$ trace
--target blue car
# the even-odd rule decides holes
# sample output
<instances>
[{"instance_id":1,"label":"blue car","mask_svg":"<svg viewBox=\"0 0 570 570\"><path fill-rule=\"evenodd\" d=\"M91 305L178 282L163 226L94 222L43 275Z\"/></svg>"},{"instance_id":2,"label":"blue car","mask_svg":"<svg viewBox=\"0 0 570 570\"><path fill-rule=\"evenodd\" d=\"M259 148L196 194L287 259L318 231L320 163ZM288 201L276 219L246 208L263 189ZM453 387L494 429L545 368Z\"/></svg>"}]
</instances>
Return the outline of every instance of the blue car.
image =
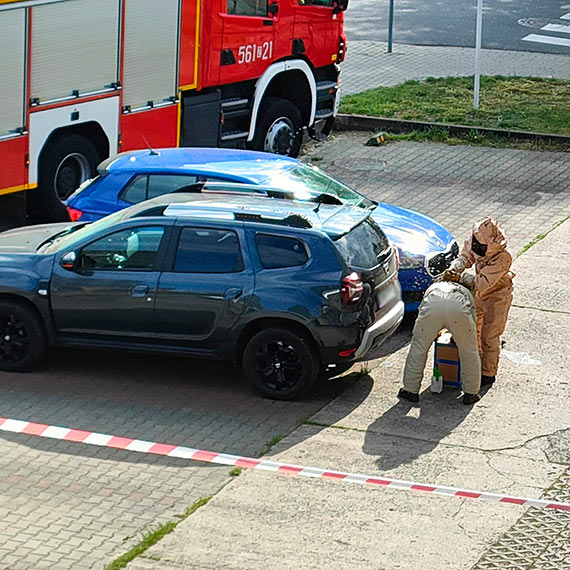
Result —
<instances>
[{"instance_id":1,"label":"blue car","mask_svg":"<svg viewBox=\"0 0 570 570\"><path fill-rule=\"evenodd\" d=\"M285 156L257 152L212 148L174 148L170 149L132 151L113 156L100 164L97 177L84 183L68 200L67 207L71 220L92 221L129 206L163 194L179 191L223 191L215 183L234 183L227 186L247 192L255 192L256 185L276 189L272 196L304 201L353 205L371 210L373 218L397 248L400 262L399 278L407 312L417 310L424 292L432 282L432 277L444 271L458 254L458 246L452 235L442 226L429 217L410 210L388 204L376 203L315 167Z\"/></svg>"}]
</instances>

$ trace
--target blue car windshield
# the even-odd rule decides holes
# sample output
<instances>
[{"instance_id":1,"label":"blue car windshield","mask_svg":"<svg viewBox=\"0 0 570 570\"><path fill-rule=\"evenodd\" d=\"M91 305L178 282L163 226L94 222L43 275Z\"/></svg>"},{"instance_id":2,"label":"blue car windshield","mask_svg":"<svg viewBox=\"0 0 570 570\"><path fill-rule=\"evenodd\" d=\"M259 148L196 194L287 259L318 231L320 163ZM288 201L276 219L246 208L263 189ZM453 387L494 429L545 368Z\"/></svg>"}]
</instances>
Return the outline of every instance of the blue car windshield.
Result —
<instances>
[{"instance_id":1,"label":"blue car windshield","mask_svg":"<svg viewBox=\"0 0 570 570\"><path fill-rule=\"evenodd\" d=\"M299 163L293 169L270 172L266 183L274 188L285 190L293 193L295 199L311 201L317 196L323 194L334 196L344 204L368 209L374 207L375 203L339 181L335 180L313 165Z\"/></svg>"}]
</instances>

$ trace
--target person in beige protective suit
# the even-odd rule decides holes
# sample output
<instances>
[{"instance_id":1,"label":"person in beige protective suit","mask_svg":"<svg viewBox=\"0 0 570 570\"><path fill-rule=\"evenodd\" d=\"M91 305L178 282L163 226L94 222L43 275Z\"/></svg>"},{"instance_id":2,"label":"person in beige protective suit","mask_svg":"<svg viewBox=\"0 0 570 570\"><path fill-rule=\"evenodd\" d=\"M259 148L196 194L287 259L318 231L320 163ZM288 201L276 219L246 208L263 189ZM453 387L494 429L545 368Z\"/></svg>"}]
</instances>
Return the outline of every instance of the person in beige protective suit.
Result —
<instances>
[{"instance_id":1,"label":"person in beige protective suit","mask_svg":"<svg viewBox=\"0 0 570 570\"><path fill-rule=\"evenodd\" d=\"M427 290L420 305L417 319L414 326L410 349L406 359L403 381L404 387L398 392L398 397L414 402L419 402L419 392L429 349L442 328L447 328L451 333L458 348L461 365L461 376L464 393L463 404L473 404L480 399L479 392L481 377L481 368L477 337L476 321L477 317L473 295L464 285L454 282L439 281L431 285Z\"/></svg>"},{"instance_id":2,"label":"person in beige protective suit","mask_svg":"<svg viewBox=\"0 0 570 570\"><path fill-rule=\"evenodd\" d=\"M494 218L489 217L474 224L472 234L465 242L458 258L453 261L449 269L444 272L443 279L456 282L461 276L463 282L470 276L478 315L477 326L481 364L481 385L493 384L497 374L500 351L500 337L504 331L512 299L513 286L512 281L514 274L511 270L512 258L507 249L507 238ZM464 270L474 266L476 276L462 275Z\"/></svg>"}]
</instances>

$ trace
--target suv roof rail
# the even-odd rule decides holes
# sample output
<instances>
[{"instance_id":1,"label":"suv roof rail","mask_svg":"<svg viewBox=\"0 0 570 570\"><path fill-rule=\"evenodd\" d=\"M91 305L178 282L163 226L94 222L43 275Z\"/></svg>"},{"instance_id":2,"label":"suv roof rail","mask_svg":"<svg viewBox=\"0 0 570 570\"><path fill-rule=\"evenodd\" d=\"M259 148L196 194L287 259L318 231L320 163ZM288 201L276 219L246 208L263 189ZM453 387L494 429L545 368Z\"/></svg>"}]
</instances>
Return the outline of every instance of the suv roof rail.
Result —
<instances>
[{"instance_id":1,"label":"suv roof rail","mask_svg":"<svg viewBox=\"0 0 570 570\"><path fill-rule=\"evenodd\" d=\"M281 213L277 212L251 211L243 210L239 208L232 208L230 204L225 207L213 206L207 204L187 202L179 202L163 206L163 216L176 216L190 218L195 216L203 219L208 218L219 220L224 219L232 219L237 221L252 222L287 226L301 228L311 228L314 226L309 219L301 214L293 212L289 212ZM150 213L158 212L156 208Z\"/></svg>"},{"instance_id":2,"label":"suv roof rail","mask_svg":"<svg viewBox=\"0 0 570 570\"><path fill-rule=\"evenodd\" d=\"M282 218L278 218L274 216L268 217L264 216L261 214L254 214L239 212L234 213L234 219L242 221L249 221L272 224L290 226L288 227L311 228L313 227L310 221L300 214L290 214L287 216Z\"/></svg>"}]
</instances>

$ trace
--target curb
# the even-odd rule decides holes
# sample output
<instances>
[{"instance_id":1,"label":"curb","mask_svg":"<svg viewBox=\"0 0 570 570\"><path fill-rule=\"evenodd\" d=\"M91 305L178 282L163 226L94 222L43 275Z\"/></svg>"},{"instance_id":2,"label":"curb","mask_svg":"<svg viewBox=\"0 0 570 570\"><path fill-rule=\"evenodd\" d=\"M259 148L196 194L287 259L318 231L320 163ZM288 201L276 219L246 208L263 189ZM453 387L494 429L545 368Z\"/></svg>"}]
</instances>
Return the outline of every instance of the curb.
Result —
<instances>
[{"instance_id":1,"label":"curb","mask_svg":"<svg viewBox=\"0 0 570 570\"><path fill-rule=\"evenodd\" d=\"M334 130L341 131L366 131L371 132L381 130L398 133L406 133L419 130L438 129L444 129L454 136L468 135L474 132L481 134L490 134L505 138L520 140L538 141L570 146L570 136L523 131L443 123L425 122L352 114L338 114L335 119Z\"/></svg>"}]
</instances>

